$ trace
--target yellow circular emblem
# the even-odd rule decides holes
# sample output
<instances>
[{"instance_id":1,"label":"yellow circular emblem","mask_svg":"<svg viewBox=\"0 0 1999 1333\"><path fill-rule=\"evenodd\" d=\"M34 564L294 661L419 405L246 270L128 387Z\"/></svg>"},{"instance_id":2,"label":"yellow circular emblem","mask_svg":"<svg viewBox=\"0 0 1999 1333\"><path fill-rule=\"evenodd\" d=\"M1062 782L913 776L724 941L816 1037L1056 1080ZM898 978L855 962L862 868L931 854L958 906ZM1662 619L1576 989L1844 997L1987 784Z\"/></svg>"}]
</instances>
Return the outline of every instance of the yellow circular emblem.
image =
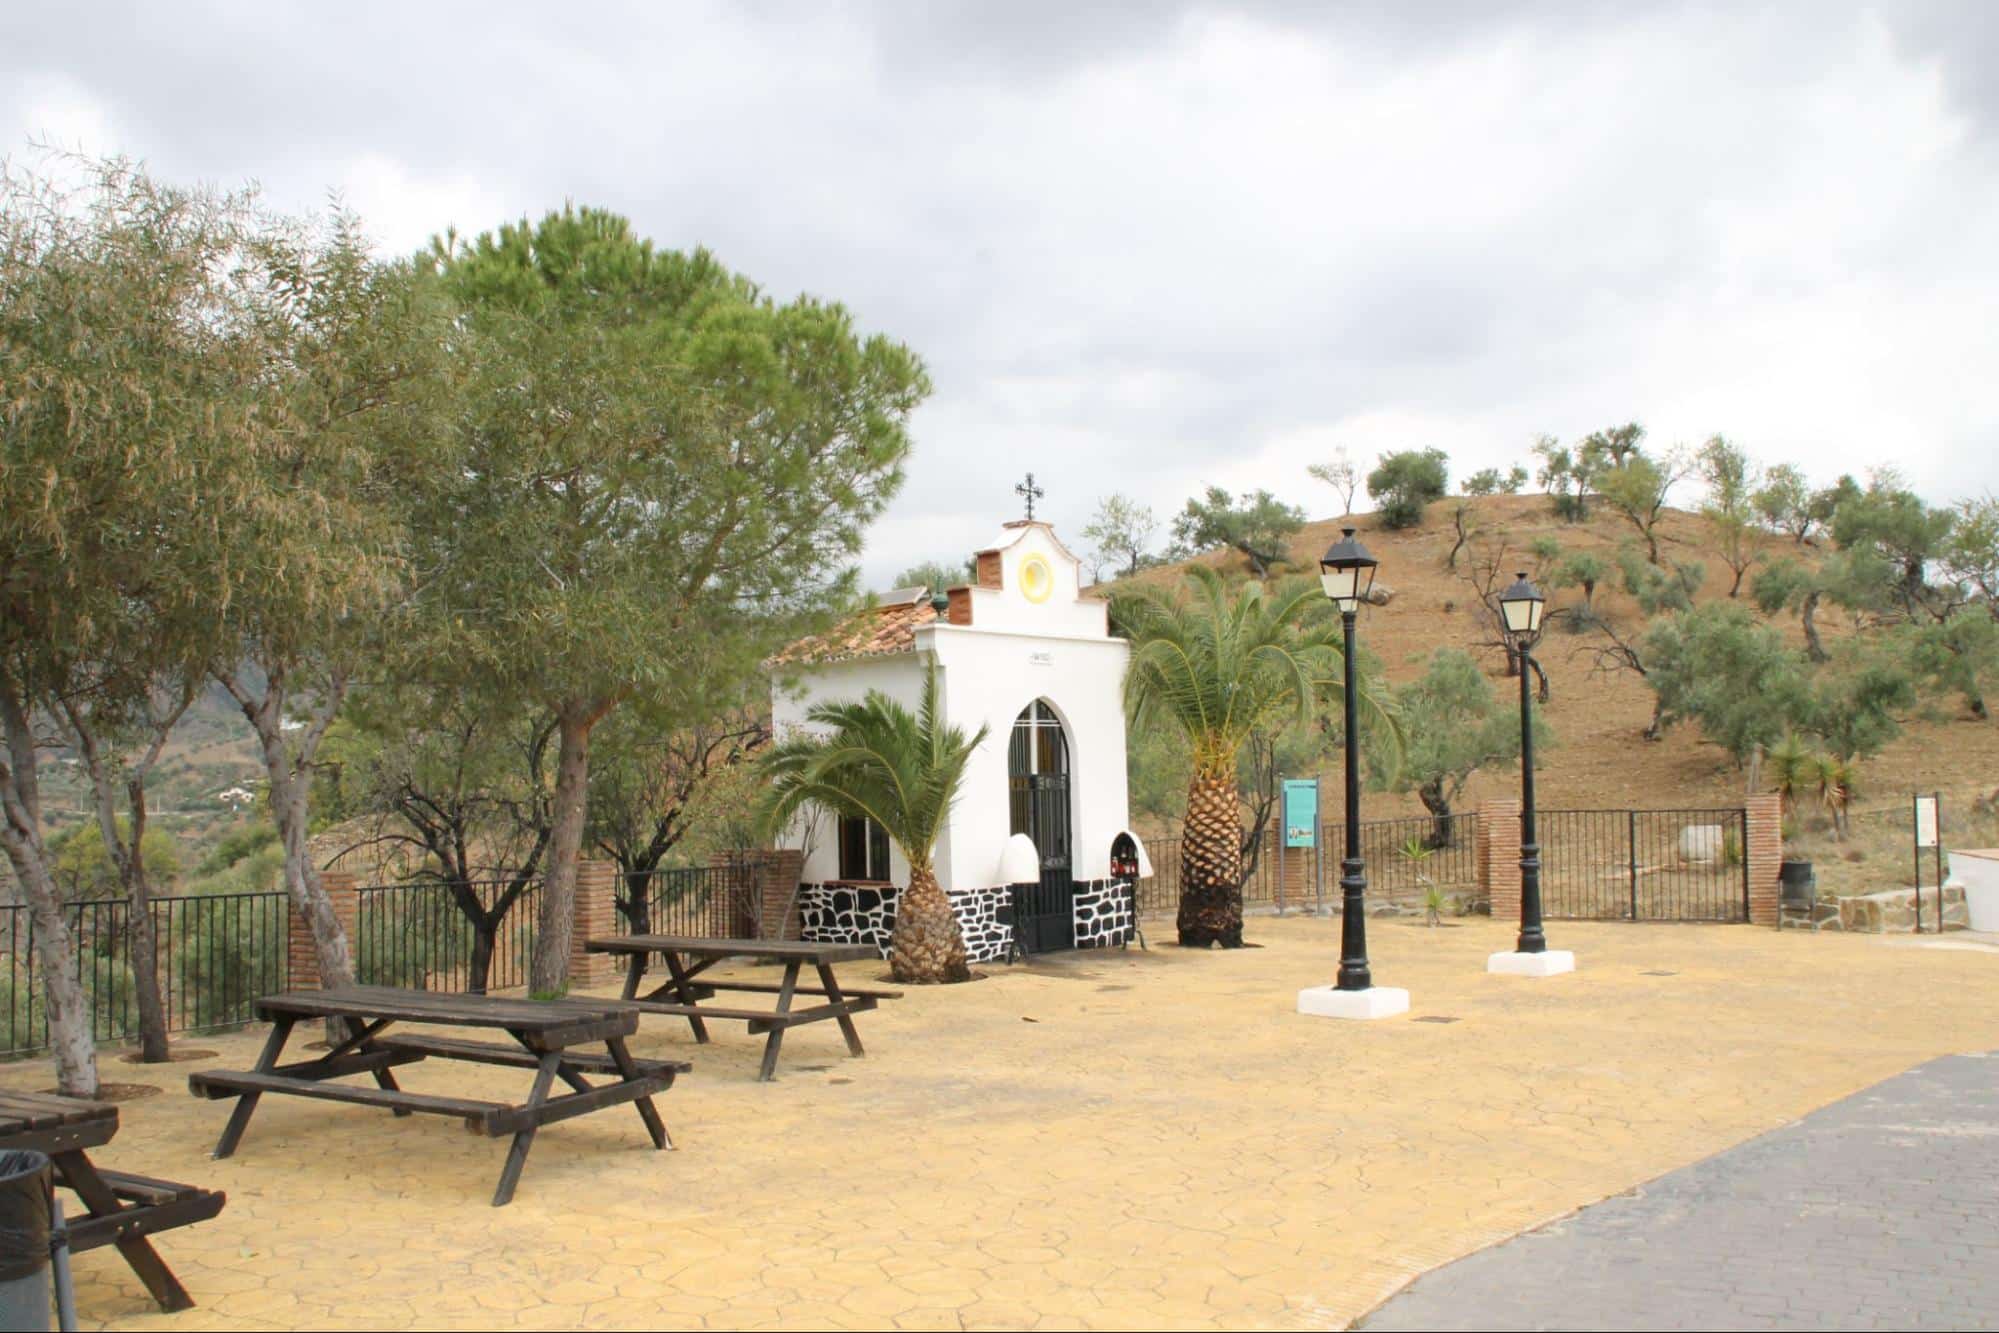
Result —
<instances>
[{"instance_id":1,"label":"yellow circular emblem","mask_svg":"<svg viewBox=\"0 0 1999 1333\"><path fill-rule=\"evenodd\" d=\"M1039 555L1030 555L1021 563L1020 572L1022 592L1030 602L1039 603L1045 602L1053 592L1055 582L1053 572L1046 560Z\"/></svg>"}]
</instances>

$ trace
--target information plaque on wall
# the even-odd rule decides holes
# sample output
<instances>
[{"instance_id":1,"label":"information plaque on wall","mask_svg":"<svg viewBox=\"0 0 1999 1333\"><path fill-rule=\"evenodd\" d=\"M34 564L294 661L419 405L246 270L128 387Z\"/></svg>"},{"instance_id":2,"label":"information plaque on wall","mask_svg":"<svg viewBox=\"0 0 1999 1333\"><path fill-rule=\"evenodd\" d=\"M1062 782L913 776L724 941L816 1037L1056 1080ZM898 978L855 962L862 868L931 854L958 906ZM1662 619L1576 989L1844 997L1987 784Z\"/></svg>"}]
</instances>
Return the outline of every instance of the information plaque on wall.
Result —
<instances>
[{"instance_id":1,"label":"information plaque on wall","mask_svg":"<svg viewBox=\"0 0 1999 1333\"><path fill-rule=\"evenodd\" d=\"M1285 835L1285 846L1292 848L1307 848L1315 846L1319 807L1318 781L1314 779L1286 779L1283 784L1283 815Z\"/></svg>"}]
</instances>

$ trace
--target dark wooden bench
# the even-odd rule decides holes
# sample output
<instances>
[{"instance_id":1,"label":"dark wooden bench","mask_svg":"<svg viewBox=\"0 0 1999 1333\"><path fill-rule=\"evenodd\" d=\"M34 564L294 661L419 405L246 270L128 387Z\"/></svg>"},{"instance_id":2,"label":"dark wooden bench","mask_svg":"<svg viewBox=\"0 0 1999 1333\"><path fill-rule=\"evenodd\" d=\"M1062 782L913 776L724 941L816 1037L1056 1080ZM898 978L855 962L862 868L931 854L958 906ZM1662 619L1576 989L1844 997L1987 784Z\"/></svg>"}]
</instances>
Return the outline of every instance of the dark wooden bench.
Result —
<instances>
[{"instance_id":1,"label":"dark wooden bench","mask_svg":"<svg viewBox=\"0 0 1999 1333\"><path fill-rule=\"evenodd\" d=\"M226 1204L223 1192L132 1173L105 1170L92 1164L85 1150L104 1146L120 1127L115 1105L30 1092L0 1092L0 1148L46 1152L54 1162L57 1183L75 1193L82 1205L82 1213L65 1218L71 1251L79 1253L114 1244L163 1311L192 1308L193 1300L148 1240L150 1235L214 1218Z\"/></svg>"},{"instance_id":2,"label":"dark wooden bench","mask_svg":"<svg viewBox=\"0 0 1999 1333\"><path fill-rule=\"evenodd\" d=\"M866 945L644 935L591 938L585 946L592 952L620 955L628 959L623 1001L642 1012L686 1018L697 1042L708 1042L707 1019L745 1021L751 1034L768 1034L759 1075L760 1082L773 1079L785 1031L793 1027L824 1020L837 1020L852 1056L865 1054L852 1016L873 1009L883 1000L900 998L901 991L843 987L832 972L834 963L879 958L876 949ZM739 981L703 976L714 966L735 957L780 961L785 970L779 982ZM775 994L771 1009L703 1003L720 994ZM643 981L654 959L661 961L668 975L652 991L641 993ZM801 970L809 963L820 981L817 987L798 985ZM800 1009L792 1006L799 995L826 1001Z\"/></svg>"},{"instance_id":3,"label":"dark wooden bench","mask_svg":"<svg viewBox=\"0 0 1999 1333\"><path fill-rule=\"evenodd\" d=\"M680 1061L637 1060L624 1042L637 1028L637 1013L616 1002L581 999L542 1002L477 995L443 995L381 987L356 986L267 996L255 1008L273 1027L253 1070L213 1071L190 1075L190 1092L211 1099L237 1099L214 1152L219 1159L233 1154L262 1095L274 1093L388 1109L396 1115L433 1114L460 1119L475 1133L513 1138L493 1199L494 1207L510 1203L538 1128L615 1105L634 1104L656 1148L673 1146L652 1099L692 1066ZM403 1090L392 1071L430 1058L535 1070L527 1100L519 1104ZM296 1022L331 1018L348 1036L319 1057L282 1064L278 1060ZM511 1042L486 1041L422 1032L382 1035L393 1024L500 1030ZM331 1081L360 1073L372 1077L373 1086ZM558 1078L573 1091L550 1096ZM572 1048L601 1043L602 1053ZM612 1079L595 1085L585 1075Z\"/></svg>"}]
</instances>

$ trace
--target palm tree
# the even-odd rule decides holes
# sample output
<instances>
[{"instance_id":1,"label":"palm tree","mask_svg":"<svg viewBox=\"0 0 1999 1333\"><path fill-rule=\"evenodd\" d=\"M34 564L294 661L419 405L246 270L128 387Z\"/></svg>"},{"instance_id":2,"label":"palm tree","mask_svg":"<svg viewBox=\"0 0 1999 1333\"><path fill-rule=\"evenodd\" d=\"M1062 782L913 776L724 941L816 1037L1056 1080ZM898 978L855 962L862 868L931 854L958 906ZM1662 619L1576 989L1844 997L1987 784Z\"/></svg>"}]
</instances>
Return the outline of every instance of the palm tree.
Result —
<instances>
[{"instance_id":1,"label":"palm tree","mask_svg":"<svg viewBox=\"0 0 1999 1333\"><path fill-rule=\"evenodd\" d=\"M1297 582L1267 592L1254 581L1233 588L1211 568L1194 566L1178 594L1151 585L1121 592L1112 600L1115 623L1134 648L1125 688L1135 729L1155 718L1170 719L1187 736L1192 756L1182 849L1182 887L1177 921L1180 944L1191 947L1240 947L1243 841L1239 823L1237 759L1252 735L1291 714L1309 720L1318 702L1344 684L1345 664L1337 618L1315 582ZM1369 718L1389 722L1383 733L1400 746L1390 706L1379 682L1368 681L1362 695Z\"/></svg>"},{"instance_id":2,"label":"palm tree","mask_svg":"<svg viewBox=\"0 0 1999 1333\"><path fill-rule=\"evenodd\" d=\"M890 955L892 978L903 985L970 981L964 940L954 913L934 874L933 852L957 796L969 758L988 735L986 727L971 736L940 719L935 663L931 664L917 714L875 690L858 702L818 704L807 715L807 725L823 730L794 736L774 745L761 763L772 784L762 810L768 827L781 827L810 803L876 822L902 851L910 867L909 884L898 897Z\"/></svg>"}]
</instances>

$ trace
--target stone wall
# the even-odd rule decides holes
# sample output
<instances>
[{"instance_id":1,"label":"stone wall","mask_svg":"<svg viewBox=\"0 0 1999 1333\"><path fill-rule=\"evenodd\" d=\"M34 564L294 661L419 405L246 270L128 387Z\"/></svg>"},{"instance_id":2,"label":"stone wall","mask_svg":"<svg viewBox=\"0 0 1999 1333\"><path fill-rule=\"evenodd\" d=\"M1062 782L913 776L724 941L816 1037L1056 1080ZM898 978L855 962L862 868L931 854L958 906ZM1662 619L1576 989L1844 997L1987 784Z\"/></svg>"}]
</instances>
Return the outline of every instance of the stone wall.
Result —
<instances>
[{"instance_id":1,"label":"stone wall","mask_svg":"<svg viewBox=\"0 0 1999 1333\"><path fill-rule=\"evenodd\" d=\"M1134 935L1133 888L1124 881L1106 879L1075 884L1074 900L1075 944L1078 949L1121 946L1130 942Z\"/></svg>"},{"instance_id":2,"label":"stone wall","mask_svg":"<svg viewBox=\"0 0 1999 1333\"><path fill-rule=\"evenodd\" d=\"M870 944L887 958L893 933L898 886L887 884L849 884L837 883L802 884L798 893L798 925L800 938L817 942ZM1012 927L997 920L1001 909L1010 903L1010 889L1000 887L952 892L948 895L965 938L968 962L993 962L1007 957L1012 941Z\"/></svg>"}]
</instances>

